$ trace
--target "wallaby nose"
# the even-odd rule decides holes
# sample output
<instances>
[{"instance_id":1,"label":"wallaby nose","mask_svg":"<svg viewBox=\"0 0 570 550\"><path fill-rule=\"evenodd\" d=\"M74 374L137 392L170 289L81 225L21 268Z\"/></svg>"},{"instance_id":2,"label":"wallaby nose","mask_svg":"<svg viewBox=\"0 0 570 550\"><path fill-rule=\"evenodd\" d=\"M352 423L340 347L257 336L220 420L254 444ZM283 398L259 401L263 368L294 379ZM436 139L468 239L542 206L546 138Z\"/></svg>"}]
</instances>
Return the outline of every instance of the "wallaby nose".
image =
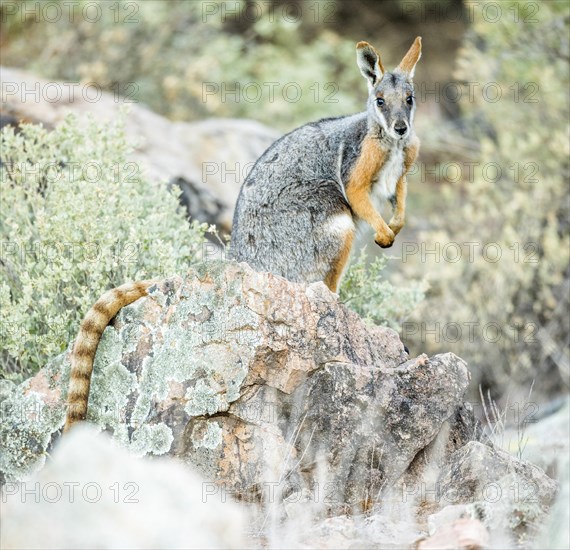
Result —
<instances>
[{"instance_id":1,"label":"wallaby nose","mask_svg":"<svg viewBox=\"0 0 570 550\"><path fill-rule=\"evenodd\" d=\"M408 127L406 123L402 121L398 122L394 125L394 129L396 133L402 136L407 132Z\"/></svg>"}]
</instances>

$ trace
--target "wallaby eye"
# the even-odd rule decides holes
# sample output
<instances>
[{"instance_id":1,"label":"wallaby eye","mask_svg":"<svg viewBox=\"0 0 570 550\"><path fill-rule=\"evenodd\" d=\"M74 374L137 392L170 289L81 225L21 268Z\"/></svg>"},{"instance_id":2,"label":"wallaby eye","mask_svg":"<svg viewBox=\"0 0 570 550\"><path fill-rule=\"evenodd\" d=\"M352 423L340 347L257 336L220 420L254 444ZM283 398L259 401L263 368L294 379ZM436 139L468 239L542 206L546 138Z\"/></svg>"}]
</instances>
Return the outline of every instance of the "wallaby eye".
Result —
<instances>
[{"instance_id":1,"label":"wallaby eye","mask_svg":"<svg viewBox=\"0 0 570 550\"><path fill-rule=\"evenodd\" d=\"M376 100L376 104L380 107L384 105L385 102L383 98L378 97Z\"/></svg>"},{"instance_id":2,"label":"wallaby eye","mask_svg":"<svg viewBox=\"0 0 570 550\"><path fill-rule=\"evenodd\" d=\"M412 97L411 95L406 98L406 101L408 105L413 105L414 101L413 95Z\"/></svg>"}]
</instances>

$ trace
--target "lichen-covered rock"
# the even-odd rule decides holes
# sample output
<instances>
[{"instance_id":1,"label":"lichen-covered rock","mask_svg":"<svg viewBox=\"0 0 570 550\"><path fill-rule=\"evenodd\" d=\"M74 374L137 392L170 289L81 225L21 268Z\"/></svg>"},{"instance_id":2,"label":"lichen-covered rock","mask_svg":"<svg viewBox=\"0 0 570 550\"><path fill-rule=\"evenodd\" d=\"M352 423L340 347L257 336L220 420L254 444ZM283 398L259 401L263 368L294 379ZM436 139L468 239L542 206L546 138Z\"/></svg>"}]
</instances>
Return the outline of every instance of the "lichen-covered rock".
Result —
<instances>
[{"instance_id":1,"label":"lichen-covered rock","mask_svg":"<svg viewBox=\"0 0 570 550\"><path fill-rule=\"evenodd\" d=\"M399 516L393 514L382 513L369 516L362 515L352 516L346 515L323 519L305 531L298 531L297 540L298 547L309 549L314 548L336 550L366 549L373 550L396 550L415 547L414 543L421 538L422 533L415 528L413 521L405 513Z\"/></svg>"},{"instance_id":2,"label":"lichen-covered rock","mask_svg":"<svg viewBox=\"0 0 570 550\"><path fill-rule=\"evenodd\" d=\"M468 403L461 403L442 425L436 437L416 454L412 462L394 486L405 501L415 503L417 507L417 519L419 524L424 524L430 512L439 507L438 480L441 469L448 464L453 453L471 441L487 441L480 425L474 416L472 406ZM447 502L440 503L445 506Z\"/></svg>"},{"instance_id":3,"label":"lichen-covered rock","mask_svg":"<svg viewBox=\"0 0 570 550\"><path fill-rule=\"evenodd\" d=\"M337 503L360 507L364 510L378 500L382 489L390 487L406 470L418 452L434 439L447 419L451 417L468 384L468 374L465 363L451 353L429 359L424 355L395 367L388 367L380 362L375 367L336 362L327 364L298 389L294 396L290 426L303 426L298 435L297 447L302 453L298 467L304 472L311 472L315 464L322 463L326 479L334 486Z\"/></svg>"},{"instance_id":4,"label":"lichen-covered rock","mask_svg":"<svg viewBox=\"0 0 570 550\"><path fill-rule=\"evenodd\" d=\"M451 504L470 504L470 510L479 517L495 538L509 536L512 544L519 544L535 535L556 495L557 483L547 476L542 469L530 463L518 460L511 455L499 449L493 448L473 440L461 448L450 457L448 465L441 470L437 486L437 495L440 505Z\"/></svg>"},{"instance_id":5,"label":"lichen-covered rock","mask_svg":"<svg viewBox=\"0 0 570 550\"><path fill-rule=\"evenodd\" d=\"M219 261L201 264L182 277L173 277L158 284L147 297L122 310L104 334L96 356L88 416L89 421L110 432L136 455L171 455L190 463L221 488L245 498L280 499L307 491L325 510L368 509L407 469L415 456L435 439L445 423L453 422L470 378L465 363L452 354L409 359L395 331L366 324L321 283L309 285L294 284L272 274L255 272L243 264ZM46 451L62 424L69 372L69 354L64 354L3 401L8 408L4 433L8 444L3 466L8 478L19 478L40 467ZM18 432L11 429L21 421L13 415L21 400L54 404L39 424L29 416Z\"/></svg>"},{"instance_id":6,"label":"lichen-covered rock","mask_svg":"<svg viewBox=\"0 0 570 550\"><path fill-rule=\"evenodd\" d=\"M43 470L24 483L9 482L4 486L0 510L2 526L0 544L1 548L52 548L65 549L92 548L145 548L149 549L194 548L246 548L244 537L247 516L235 503L224 502L214 496L205 497L204 489L206 482L187 468L168 460L155 461L136 459L91 427L80 426L72 431L56 448L53 455Z\"/></svg>"},{"instance_id":7,"label":"lichen-covered rock","mask_svg":"<svg viewBox=\"0 0 570 550\"><path fill-rule=\"evenodd\" d=\"M567 454L565 457L560 457L560 490L547 518L542 523L540 530L540 535L537 542L536 548L548 548L564 550L570 547L570 526L568 520L570 516L570 458Z\"/></svg>"},{"instance_id":8,"label":"lichen-covered rock","mask_svg":"<svg viewBox=\"0 0 570 550\"><path fill-rule=\"evenodd\" d=\"M64 395L69 378L69 364L61 354L53 360L34 377L17 386L6 383L0 392L0 480L24 479L42 467L45 462L49 446L61 427L65 416Z\"/></svg>"},{"instance_id":9,"label":"lichen-covered rock","mask_svg":"<svg viewBox=\"0 0 570 550\"><path fill-rule=\"evenodd\" d=\"M450 459L448 466L441 471L439 479L440 494L450 503L457 504L478 501L497 501L511 497L513 501L535 503L537 506L546 507L551 504L557 489L556 483L544 473L542 469L532 464L518 460L511 455L499 449L493 448L473 440L454 453Z\"/></svg>"}]
</instances>

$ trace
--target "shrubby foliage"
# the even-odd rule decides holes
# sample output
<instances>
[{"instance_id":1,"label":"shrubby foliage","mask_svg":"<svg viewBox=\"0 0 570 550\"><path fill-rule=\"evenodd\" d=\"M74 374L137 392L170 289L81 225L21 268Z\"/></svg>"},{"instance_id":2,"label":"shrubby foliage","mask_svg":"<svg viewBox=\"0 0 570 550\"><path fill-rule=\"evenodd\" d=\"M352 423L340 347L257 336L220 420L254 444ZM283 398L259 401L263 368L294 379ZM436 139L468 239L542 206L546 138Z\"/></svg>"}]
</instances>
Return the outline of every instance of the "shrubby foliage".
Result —
<instances>
[{"instance_id":1,"label":"shrubby foliage","mask_svg":"<svg viewBox=\"0 0 570 550\"><path fill-rule=\"evenodd\" d=\"M567 4L554 2L537 3L500 3L504 13L520 13L518 22L511 15L491 24L479 19L468 34L458 60L457 78L461 81L478 83L479 89L470 103L466 93L462 102L464 126L480 146L473 177L456 188L442 189L445 208L431 219L434 228L419 236L429 249L455 242L464 249L459 261L444 261L415 264L415 271L428 272L432 290L414 318L432 331L438 322L440 340L434 347L452 349L469 360L476 373L475 381L493 389L496 397L510 387L528 387L536 379L535 389L549 392L562 390L561 381L568 381L568 312L570 241L569 234L568 91L569 85ZM497 83L503 93L499 101L486 100L480 88L491 81ZM456 331L446 340L443 328L453 323L462 327L461 339L455 344ZM466 323L477 323L472 332L472 341ZM471 259L466 243L470 243L474 254ZM483 253L485 245L494 244Z\"/></svg>"},{"instance_id":2,"label":"shrubby foliage","mask_svg":"<svg viewBox=\"0 0 570 550\"><path fill-rule=\"evenodd\" d=\"M81 318L104 291L128 281L182 273L198 258L206 227L198 222L188 223L176 197L162 183L151 184L139 173L136 164L126 161L130 148L125 140L121 121L101 126L89 117L83 124L70 115L64 123L51 132L37 125L22 125L20 133L8 126L1 133L2 166L0 188L4 216L0 221L0 239L2 243L0 298L3 355L0 375L17 381L33 373L51 357L61 352L75 336ZM423 284L412 284L406 288L396 288L381 276L387 260L379 257L369 264L363 251L349 269L342 285L341 300L371 322L398 328L423 297Z\"/></svg>"},{"instance_id":3,"label":"shrubby foliage","mask_svg":"<svg viewBox=\"0 0 570 550\"><path fill-rule=\"evenodd\" d=\"M424 298L428 285L424 282L412 282L405 286L395 286L384 278L383 271L387 265L388 259L385 255L369 260L363 248L358 257L353 259L342 280L339 295L342 302L355 311L363 318L376 324L388 326L396 330L400 330L403 322L409 317L411 313Z\"/></svg>"},{"instance_id":4,"label":"shrubby foliage","mask_svg":"<svg viewBox=\"0 0 570 550\"><path fill-rule=\"evenodd\" d=\"M0 300L3 354L0 375L19 379L31 374L50 357L60 353L75 336L80 320L87 310L104 291L125 282L184 272L199 254L206 227L196 222L189 224L174 195L162 183L152 184L145 180L134 163L125 161L129 152L120 121L100 126L91 119L82 124L70 117L51 133L38 125L23 125L19 134L9 127L4 128L1 135L2 166L0 184L2 215L0 219L0 239L2 246L0 269Z\"/></svg>"},{"instance_id":5,"label":"shrubby foliage","mask_svg":"<svg viewBox=\"0 0 570 550\"><path fill-rule=\"evenodd\" d=\"M366 91L354 61L354 42L319 28L311 40L310 16L296 22L266 13L244 29L236 29L222 19L223 2L218 3L218 13L207 15L201 2L151 0L73 3L73 17L69 16L70 3L55 1L49 13L53 16L60 5L62 16L48 20L34 15L39 8L36 0L25 0L16 12L3 14L6 43L3 63L20 65L44 77L70 81L93 82L115 94L147 103L151 109L171 118L190 120L210 116L251 117L285 129L316 118L362 110ZM71 119L52 134L34 126L26 126L18 136L9 130L4 133L2 156L7 165L26 165L26 174L10 169L3 170L2 188L8 217L1 222L0 233L9 246L7 261L0 266L6 279L0 290L4 336L6 375L17 376L34 372L49 357L60 352L74 336L81 317L103 290L130 280L182 271L193 259L205 229L195 224L190 229L177 208L176 200L161 187L148 183L137 174L130 182L131 167L126 164L127 147L119 125L104 129L92 123L82 129ZM378 259L367 266L363 255L349 271L341 294L350 307L372 321L397 327L421 297L420 287L401 290L393 287L379 275L385 264ZM83 167L93 164L87 174L63 172L61 179L53 179L59 168L76 164ZM276 7L264 2L255 5L266 11ZM83 6L89 5L90 19L81 16ZM361 102L355 98L354 88L362 91ZM215 91L227 86L226 97ZM236 10L236 2L231 1L229 9ZM260 90L261 98L252 100Z\"/></svg>"},{"instance_id":6,"label":"shrubby foliage","mask_svg":"<svg viewBox=\"0 0 570 550\"><path fill-rule=\"evenodd\" d=\"M313 34L310 23L316 16L305 6L303 22L292 14L285 18L281 11L273 16L268 10L281 10L267 2L255 2L255 9L266 12L240 16L240 20L254 22L245 30L231 28L232 17L222 15L237 10L238 1L217 3L180 0L121 0L112 3L102 0L88 2L90 18L96 19L95 3L100 5L100 18L93 23L81 16L82 10L76 6L74 18L63 16L52 22L40 21L28 26L21 24L20 12L34 14L35 0L27 0L17 16L7 16L8 46L3 56L5 65L28 59L27 68L42 76L70 81L92 82L129 100L140 101L149 105L151 109L172 119L191 120L211 116L252 118L283 129L289 129L305 121L363 110L366 97L365 85L355 66L354 42L327 31ZM68 13L67 1L59 0L63 15ZM354 89L361 90L361 95L355 99ZM325 16L325 12L317 14L321 21ZM247 6L243 0L240 10Z\"/></svg>"}]
</instances>

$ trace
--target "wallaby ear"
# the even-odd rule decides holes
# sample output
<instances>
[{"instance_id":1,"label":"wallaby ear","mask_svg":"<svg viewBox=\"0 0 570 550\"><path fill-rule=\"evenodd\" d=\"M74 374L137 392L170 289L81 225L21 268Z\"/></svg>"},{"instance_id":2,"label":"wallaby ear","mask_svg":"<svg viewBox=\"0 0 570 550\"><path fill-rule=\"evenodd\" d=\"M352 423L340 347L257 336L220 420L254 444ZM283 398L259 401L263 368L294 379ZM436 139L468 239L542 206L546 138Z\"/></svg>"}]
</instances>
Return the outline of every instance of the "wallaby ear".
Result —
<instances>
[{"instance_id":1,"label":"wallaby ear","mask_svg":"<svg viewBox=\"0 0 570 550\"><path fill-rule=\"evenodd\" d=\"M375 86L381 79L385 71L378 53L371 45L366 42L359 42L356 47L357 55L357 63L362 75L368 80L370 88L371 87Z\"/></svg>"},{"instance_id":2,"label":"wallaby ear","mask_svg":"<svg viewBox=\"0 0 570 550\"><path fill-rule=\"evenodd\" d=\"M407 73L410 79L414 77L415 67L421 56L421 37L418 36L398 66L397 69L405 73Z\"/></svg>"}]
</instances>

